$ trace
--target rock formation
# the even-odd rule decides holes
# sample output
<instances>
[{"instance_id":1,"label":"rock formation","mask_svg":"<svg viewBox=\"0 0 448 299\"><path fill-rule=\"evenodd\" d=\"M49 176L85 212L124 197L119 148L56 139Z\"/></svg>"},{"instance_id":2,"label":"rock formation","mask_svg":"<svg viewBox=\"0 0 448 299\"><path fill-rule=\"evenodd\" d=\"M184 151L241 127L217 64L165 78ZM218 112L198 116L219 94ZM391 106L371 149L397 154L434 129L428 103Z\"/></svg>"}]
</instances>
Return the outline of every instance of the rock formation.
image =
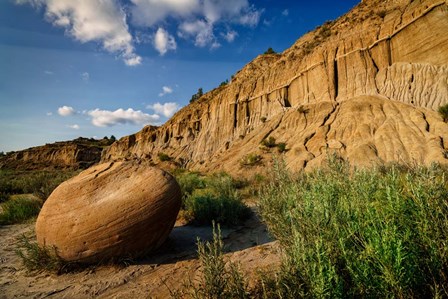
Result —
<instances>
[{"instance_id":1,"label":"rock formation","mask_svg":"<svg viewBox=\"0 0 448 299\"><path fill-rule=\"evenodd\" d=\"M181 193L180 188L174 178L166 172L138 162L112 162L94 166L84 171L77 176L61 184L50 196L45 203L38 217L36 224L36 234L38 243L42 246L55 247L59 256L64 260L74 262L96 262L115 257L136 255L156 249L166 240L174 225L181 203Z\"/></svg>"},{"instance_id":2,"label":"rock formation","mask_svg":"<svg viewBox=\"0 0 448 299\"><path fill-rule=\"evenodd\" d=\"M232 172L240 171L239 160L249 153L261 155L266 161L271 154L259 149L259 143L268 136L274 136L278 142L286 142L288 151L283 155L289 167L297 169L319 165L329 151L335 151L353 163L365 165L388 162L421 163L447 163L448 126L435 111L441 105L448 104L448 1L426 0L365 0L345 15L332 22L328 22L302 37L290 48L280 54L261 55L237 72L230 83L209 92L180 111L162 127L149 126L137 133L123 138L102 153L102 161L142 158L158 162L157 153L165 153L187 167L206 170L222 169Z\"/></svg>"},{"instance_id":3,"label":"rock formation","mask_svg":"<svg viewBox=\"0 0 448 299\"><path fill-rule=\"evenodd\" d=\"M23 170L29 170L49 168L65 168L84 169L100 161L102 150L111 144L113 140L105 138L101 140L82 138L78 138L71 141L58 142L51 144L47 144L43 146L34 147L21 151L11 152L0 158L0 169L5 168Z\"/></svg>"}]
</instances>

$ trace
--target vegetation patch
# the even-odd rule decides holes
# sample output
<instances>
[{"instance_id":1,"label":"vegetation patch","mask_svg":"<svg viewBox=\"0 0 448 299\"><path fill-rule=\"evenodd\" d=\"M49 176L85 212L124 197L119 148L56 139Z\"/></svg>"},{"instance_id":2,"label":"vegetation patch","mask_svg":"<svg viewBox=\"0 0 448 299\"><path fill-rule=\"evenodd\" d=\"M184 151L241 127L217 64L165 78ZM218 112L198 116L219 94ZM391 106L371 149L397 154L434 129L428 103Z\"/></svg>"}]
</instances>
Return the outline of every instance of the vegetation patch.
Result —
<instances>
[{"instance_id":1,"label":"vegetation patch","mask_svg":"<svg viewBox=\"0 0 448 299\"><path fill-rule=\"evenodd\" d=\"M398 298L440 298L448 295L448 234L448 192L446 171L437 166L408 168L396 166L373 170L350 170L349 165L337 159L331 159L329 168L295 175L289 173L282 167L277 165L274 179L260 195L260 212L270 231L280 242L285 254L280 271L264 286L269 298L327 297L331 298L354 297L380 298L386 294Z\"/></svg>"},{"instance_id":2,"label":"vegetation patch","mask_svg":"<svg viewBox=\"0 0 448 299\"><path fill-rule=\"evenodd\" d=\"M7 201L1 205L0 214L0 225L6 225L22 223L38 215L40 211L42 204L40 201L24 196L21 196Z\"/></svg>"},{"instance_id":3,"label":"vegetation patch","mask_svg":"<svg viewBox=\"0 0 448 299\"><path fill-rule=\"evenodd\" d=\"M448 122L448 104L441 106L438 108L438 111L442 118L444 122Z\"/></svg>"},{"instance_id":4,"label":"vegetation patch","mask_svg":"<svg viewBox=\"0 0 448 299\"><path fill-rule=\"evenodd\" d=\"M257 154L251 153L252 154L245 155L240 161L240 165L244 167L249 167L254 166L260 163L261 163L262 158L261 156Z\"/></svg>"},{"instance_id":5,"label":"vegetation patch","mask_svg":"<svg viewBox=\"0 0 448 299\"><path fill-rule=\"evenodd\" d=\"M172 157L167 154L161 152L159 153L158 154L158 159L162 162L167 162L172 161Z\"/></svg>"}]
</instances>

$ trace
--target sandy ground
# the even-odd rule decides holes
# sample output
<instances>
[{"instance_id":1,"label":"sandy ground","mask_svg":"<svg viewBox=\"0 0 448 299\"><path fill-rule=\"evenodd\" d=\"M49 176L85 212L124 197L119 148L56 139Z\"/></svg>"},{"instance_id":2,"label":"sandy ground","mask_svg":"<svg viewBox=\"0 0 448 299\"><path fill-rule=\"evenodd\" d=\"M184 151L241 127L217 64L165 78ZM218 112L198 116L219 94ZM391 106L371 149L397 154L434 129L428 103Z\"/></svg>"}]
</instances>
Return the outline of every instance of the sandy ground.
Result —
<instances>
[{"instance_id":1,"label":"sandy ground","mask_svg":"<svg viewBox=\"0 0 448 299\"><path fill-rule=\"evenodd\" d=\"M23 234L33 234L34 224L25 224L0 227L0 298L170 298L170 292L179 289L187 279L196 280L200 278L200 265L197 259L196 250L196 241L198 237L202 240L210 240L212 236L212 230L208 227L183 226L177 225L173 230L168 240L157 252L146 258L136 261L127 266L99 266L72 273L59 275L46 273L29 273L23 266L19 258L15 253L17 238ZM227 259L239 262L243 271L251 284L254 280L259 270L271 269L279 264L278 244L271 240L263 224L254 216L241 227L233 229L223 229L222 232Z\"/></svg>"}]
</instances>

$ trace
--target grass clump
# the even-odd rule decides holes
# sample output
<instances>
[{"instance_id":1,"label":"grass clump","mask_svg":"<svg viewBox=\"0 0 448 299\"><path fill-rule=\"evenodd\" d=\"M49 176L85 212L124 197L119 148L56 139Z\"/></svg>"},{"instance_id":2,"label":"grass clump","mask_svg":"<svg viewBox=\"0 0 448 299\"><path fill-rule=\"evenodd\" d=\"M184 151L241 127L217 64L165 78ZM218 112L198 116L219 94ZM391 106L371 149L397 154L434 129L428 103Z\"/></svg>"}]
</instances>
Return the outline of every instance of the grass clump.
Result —
<instances>
[{"instance_id":1,"label":"grass clump","mask_svg":"<svg viewBox=\"0 0 448 299\"><path fill-rule=\"evenodd\" d=\"M158 159L162 162L167 162L172 160L172 157L167 154L161 152L159 153L158 154Z\"/></svg>"},{"instance_id":2,"label":"grass clump","mask_svg":"<svg viewBox=\"0 0 448 299\"><path fill-rule=\"evenodd\" d=\"M438 109L438 111L442 118L444 122L448 122L448 104L447 104L440 106Z\"/></svg>"},{"instance_id":3,"label":"grass clump","mask_svg":"<svg viewBox=\"0 0 448 299\"><path fill-rule=\"evenodd\" d=\"M198 225L206 225L215 222L228 226L238 225L250 216L250 210L243 202L240 193L236 187L240 182L233 180L233 178L226 174L218 174L211 177L206 180L204 189L197 189L184 199L185 210L191 215L192 222Z\"/></svg>"},{"instance_id":4,"label":"grass clump","mask_svg":"<svg viewBox=\"0 0 448 299\"><path fill-rule=\"evenodd\" d=\"M272 286L266 292L278 298L317 297L339 298L346 297L361 297L380 298L387 294L391 297L408 298L444 297L448 295L448 184L445 171L439 167L416 167L412 169L394 166L376 170L350 170L349 165L336 159L331 159L329 168L293 175L277 164L275 178L260 195L260 212L270 231L280 242L285 254L280 272L267 286Z\"/></svg>"},{"instance_id":5,"label":"grass clump","mask_svg":"<svg viewBox=\"0 0 448 299\"><path fill-rule=\"evenodd\" d=\"M276 146L276 139L274 137L270 136L271 137L262 140L261 145L267 148L272 148Z\"/></svg>"},{"instance_id":6,"label":"grass clump","mask_svg":"<svg viewBox=\"0 0 448 299\"><path fill-rule=\"evenodd\" d=\"M249 167L254 166L260 163L262 159L262 157L261 156L257 154L252 153L244 156L240 161L240 165L244 167Z\"/></svg>"},{"instance_id":7,"label":"grass clump","mask_svg":"<svg viewBox=\"0 0 448 299\"><path fill-rule=\"evenodd\" d=\"M201 266L201 279L196 283L191 282L186 284L183 290L171 295L178 298L205 298L209 299L232 298L249 298L247 283L239 269L238 265L234 263L225 261L223 250L223 244L219 224L216 228L213 223L213 240L205 243L198 241L198 255Z\"/></svg>"},{"instance_id":8,"label":"grass clump","mask_svg":"<svg viewBox=\"0 0 448 299\"><path fill-rule=\"evenodd\" d=\"M17 198L8 200L7 202L3 203L1 207L0 218L0 225L6 225L22 223L38 215L41 209L42 203L34 199L23 197L19 197Z\"/></svg>"},{"instance_id":9,"label":"grass clump","mask_svg":"<svg viewBox=\"0 0 448 299\"><path fill-rule=\"evenodd\" d=\"M16 252L21 259L24 266L30 271L39 271L60 272L66 267L67 263L60 259L57 253L55 248L42 247L38 245L38 243L30 240L30 238L23 234L18 241Z\"/></svg>"}]
</instances>

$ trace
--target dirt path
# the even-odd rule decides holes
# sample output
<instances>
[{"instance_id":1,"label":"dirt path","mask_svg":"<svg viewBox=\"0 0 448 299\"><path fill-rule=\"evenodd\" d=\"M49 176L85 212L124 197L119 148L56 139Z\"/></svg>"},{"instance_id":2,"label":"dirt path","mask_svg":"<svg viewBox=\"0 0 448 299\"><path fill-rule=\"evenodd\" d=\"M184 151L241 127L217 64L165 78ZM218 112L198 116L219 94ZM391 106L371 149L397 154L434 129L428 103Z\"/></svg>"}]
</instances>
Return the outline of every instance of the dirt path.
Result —
<instances>
[{"instance_id":1,"label":"dirt path","mask_svg":"<svg viewBox=\"0 0 448 299\"><path fill-rule=\"evenodd\" d=\"M164 246L148 258L139 260L128 266L102 266L73 273L60 275L44 273L28 273L15 253L15 249L18 237L25 233L32 233L34 224L0 226L0 298L166 298L170 297L170 289L174 291L180 288L187 278L194 280L200 277L200 265L196 257L196 239L210 240L212 236L212 229L207 227L176 226ZM223 229L222 233L225 245L226 257L241 264L242 270L248 275L249 281L254 278L257 271L264 268L268 268L279 263L278 245L270 239L263 224L254 216L246 222L244 226L236 229Z\"/></svg>"}]
</instances>

